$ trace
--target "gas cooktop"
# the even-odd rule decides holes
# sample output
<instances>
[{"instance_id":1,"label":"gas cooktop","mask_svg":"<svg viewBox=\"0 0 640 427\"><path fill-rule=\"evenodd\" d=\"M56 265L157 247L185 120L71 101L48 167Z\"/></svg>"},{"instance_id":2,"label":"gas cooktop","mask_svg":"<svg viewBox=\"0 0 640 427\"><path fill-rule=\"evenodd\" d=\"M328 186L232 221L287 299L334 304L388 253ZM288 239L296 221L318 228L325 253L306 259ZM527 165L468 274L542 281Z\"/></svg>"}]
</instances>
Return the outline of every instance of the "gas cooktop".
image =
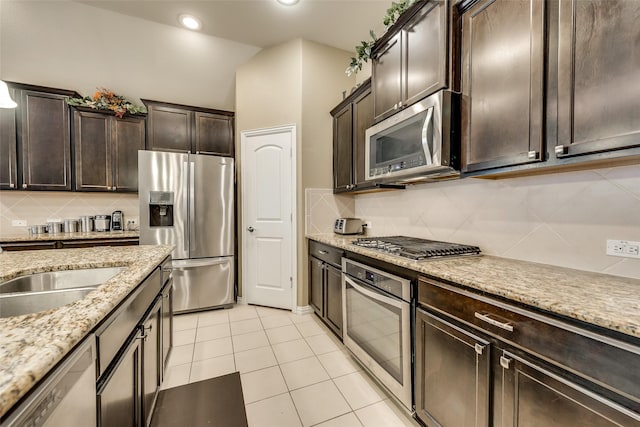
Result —
<instances>
[{"instance_id":1,"label":"gas cooktop","mask_svg":"<svg viewBox=\"0 0 640 427\"><path fill-rule=\"evenodd\" d=\"M391 236L387 237L368 237L356 239L352 244L359 246L382 251L395 255L415 260L419 260L457 256L478 256L481 252L479 247L475 246L430 240L403 236Z\"/></svg>"}]
</instances>

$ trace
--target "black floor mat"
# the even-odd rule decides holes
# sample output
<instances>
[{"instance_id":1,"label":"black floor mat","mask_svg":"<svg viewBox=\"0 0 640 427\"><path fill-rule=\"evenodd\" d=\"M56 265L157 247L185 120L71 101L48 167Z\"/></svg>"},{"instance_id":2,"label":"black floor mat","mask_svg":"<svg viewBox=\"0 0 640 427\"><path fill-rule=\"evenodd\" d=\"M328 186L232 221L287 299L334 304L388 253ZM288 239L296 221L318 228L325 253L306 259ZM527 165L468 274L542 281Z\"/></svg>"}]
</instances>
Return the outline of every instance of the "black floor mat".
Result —
<instances>
[{"instance_id":1,"label":"black floor mat","mask_svg":"<svg viewBox=\"0 0 640 427\"><path fill-rule=\"evenodd\" d=\"M152 420L151 427L198 427L202 426L211 427L221 426L246 427L247 421L239 372L227 375L160 391L158 397Z\"/></svg>"}]
</instances>

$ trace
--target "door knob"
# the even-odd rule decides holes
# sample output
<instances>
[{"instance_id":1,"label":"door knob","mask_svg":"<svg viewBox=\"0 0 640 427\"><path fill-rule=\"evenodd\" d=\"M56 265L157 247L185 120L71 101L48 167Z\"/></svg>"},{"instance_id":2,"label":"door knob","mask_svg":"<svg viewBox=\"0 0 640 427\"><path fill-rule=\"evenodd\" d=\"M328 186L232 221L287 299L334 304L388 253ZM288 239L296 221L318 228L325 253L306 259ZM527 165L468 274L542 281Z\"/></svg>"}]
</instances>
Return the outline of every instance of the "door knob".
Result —
<instances>
[{"instance_id":1,"label":"door knob","mask_svg":"<svg viewBox=\"0 0 640 427\"><path fill-rule=\"evenodd\" d=\"M252 227L250 226L246 229L250 232L253 232L255 229Z\"/></svg>"}]
</instances>

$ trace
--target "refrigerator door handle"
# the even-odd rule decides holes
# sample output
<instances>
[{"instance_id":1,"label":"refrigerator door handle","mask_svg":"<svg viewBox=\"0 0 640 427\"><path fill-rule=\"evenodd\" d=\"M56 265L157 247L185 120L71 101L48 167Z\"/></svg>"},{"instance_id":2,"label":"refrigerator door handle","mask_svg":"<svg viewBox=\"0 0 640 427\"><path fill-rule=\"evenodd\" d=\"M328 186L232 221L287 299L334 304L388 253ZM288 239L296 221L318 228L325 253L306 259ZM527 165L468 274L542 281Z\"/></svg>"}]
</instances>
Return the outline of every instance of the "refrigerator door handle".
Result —
<instances>
[{"instance_id":1,"label":"refrigerator door handle","mask_svg":"<svg viewBox=\"0 0 640 427\"><path fill-rule=\"evenodd\" d=\"M234 257L222 257L222 258L199 260L176 260L172 261L172 266L174 270L180 270L197 268L207 266L222 265L220 264L232 263Z\"/></svg>"},{"instance_id":2,"label":"refrigerator door handle","mask_svg":"<svg viewBox=\"0 0 640 427\"><path fill-rule=\"evenodd\" d=\"M195 215L195 164L192 160L189 165L190 169L189 186L189 218L190 228L189 226L190 234L190 251L195 251L197 248L197 241Z\"/></svg>"},{"instance_id":3,"label":"refrigerator door handle","mask_svg":"<svg viewBox=\"0 0 640 427\"><path fill-rule=\"evenodd\" d=\"M183 226L184 227L183 234L184 238L183 239L183 249L188 255L189 247L189 243L187 238L189 231L189 225L188 221L184 221ZM182 177L183 181L188 189L190 184L187 179L188 162L183 162L182 169ZM183 197L182 200L183 201L182 212L187 212L188 203L187 200L188 197Z\"/></svg>"}]
</instances>

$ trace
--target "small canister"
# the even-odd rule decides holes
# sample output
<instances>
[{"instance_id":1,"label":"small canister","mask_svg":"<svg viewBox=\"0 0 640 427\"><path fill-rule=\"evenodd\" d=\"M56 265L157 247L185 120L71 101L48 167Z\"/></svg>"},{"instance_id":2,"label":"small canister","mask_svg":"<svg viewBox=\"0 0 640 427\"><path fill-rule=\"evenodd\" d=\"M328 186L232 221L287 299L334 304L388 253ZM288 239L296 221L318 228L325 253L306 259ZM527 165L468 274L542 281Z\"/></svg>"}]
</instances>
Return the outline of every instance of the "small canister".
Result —
<instances>
[{"instance_id":1,"label":"small canister","mask_svg":"<svg viewBox=\"0 0 640 427\"><path fill-rule=\"evenodd\" d=\"M78 231L78 221L74 219L65 219L64 224L64 232L67 233L74 233Z\"/></svg>"},{"instance_id":2,"label":"small canister","mask_svg":"<svg viewBox=\"0 0 640 427\"><path fill-rule=\"evenodd\" d=\"M91 232L95 231L94 230L94 217L92 216L81 216L80 219L80 231L84 233Z\"/></svg>"},{"instance_id":3,"label":"small canister","mask_svg":"<svg viewBox=\"0 0 640 427\"><path fill-rule=\"evenodd\" d=\"M29 229L30 234L34 235L43 234L47 232L47 225L31 225Z\"/></svg>"},{"instance_id":4,"label":"small canister","mask_svg":"<svg viewBox=\"0 0 640 427\"><path fill-rule=\"evenodd\" d=\"M61 222L48 222L47 225L47 232L50 234L58 234L63 232L64 228L63 223Z\"/></svg>"},{"instance_id":5,"label":"small canister","mask_svg":"<svg viewBox=\"0 0 640 427\"><path fill-rule=\"evenodd\" d=\"M98 232L106 232L110 231L111 216L109 215L96 215L94 225L95 223L95 231Z\"/></svg>"}]
</instances>

